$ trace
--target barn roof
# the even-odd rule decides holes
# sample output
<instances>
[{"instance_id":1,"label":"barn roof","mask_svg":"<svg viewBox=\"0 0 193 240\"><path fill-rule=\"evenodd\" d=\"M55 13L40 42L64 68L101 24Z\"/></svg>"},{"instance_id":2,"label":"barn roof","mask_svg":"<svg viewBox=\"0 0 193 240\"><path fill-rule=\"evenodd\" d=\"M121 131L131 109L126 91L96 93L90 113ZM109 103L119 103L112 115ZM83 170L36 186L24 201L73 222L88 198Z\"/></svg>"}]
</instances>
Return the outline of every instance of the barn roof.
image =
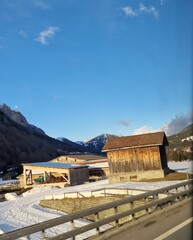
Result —
<instances>
[{"instance_id":1,"label":"barn roof","mask_svg":"<svg viewBox=\"0 0 193 240\"><path fill-rule=\"evenodd\" d=\"M106 160L107 162L107 158L103 156L92 154L80 154L82 155L78 154L80 155L67 155L63 156L66 157L82 160L89 161L102 160Z\"/></svg>"},{"instance_id":2,"label":"barn roof","mask_svg":"<svg viewBox=\"0 0 193 240\"><path fill-rule=\"evenodd\" d=\"M140 147L154 146L158 146L163 145L167 146L169 145L167 139L167 138L164 132L153 132L155 133L150 133L146 134L136 135L121 137L109 139L106 143L102 150L104 152L108 152L108 151L124 149Z\"/></svg>"}]
</instances>

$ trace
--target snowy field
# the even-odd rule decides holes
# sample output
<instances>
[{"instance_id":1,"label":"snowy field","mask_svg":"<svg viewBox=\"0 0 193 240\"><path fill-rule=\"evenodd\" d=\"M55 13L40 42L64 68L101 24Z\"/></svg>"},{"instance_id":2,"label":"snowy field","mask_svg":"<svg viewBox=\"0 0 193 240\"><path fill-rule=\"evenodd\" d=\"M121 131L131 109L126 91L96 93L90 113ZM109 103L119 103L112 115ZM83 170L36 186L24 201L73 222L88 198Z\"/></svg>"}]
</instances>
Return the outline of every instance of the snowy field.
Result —
<instances>
[{"instance_id":1,"label":"snowy field","mask_svg":"<svg viewBox=\"0 0 193 240\"><path fill-rule=\"evenodd\" d=\"M7 232L24 227L30 225L41 222L61 216L65 215L64 213L57 211L43 208L38 205L39 201L46 196L51 195L57 195L69 192L82 191L89 191L99 189L105 187L107 188L114 187L147 190L152 190L174 184L175 184L181 181L146 182L133 182L114 184L108 184L108 180L102 180L97 182L80 185L66 188L48 187L38 187L31 190L25 193L20 196L16 196L12 195L11 201L0 202L0 233ZM169 162L168 164L169 168L181 172L186 172L193 173L193 161L187 161L183 162ZM64 224L66 225L61 225L46 231L47 236L53 236L57 233L58 234L71 229L71 224ZM81 226L87 223L87 221L81 219L76 221L77 226ZM78 239L82 239L88 236L87 233L81 235ZM35 234L32 239L40 239L40 235ZM6 182L1 181L1 185Z\"/></svg>"}]
</instances>

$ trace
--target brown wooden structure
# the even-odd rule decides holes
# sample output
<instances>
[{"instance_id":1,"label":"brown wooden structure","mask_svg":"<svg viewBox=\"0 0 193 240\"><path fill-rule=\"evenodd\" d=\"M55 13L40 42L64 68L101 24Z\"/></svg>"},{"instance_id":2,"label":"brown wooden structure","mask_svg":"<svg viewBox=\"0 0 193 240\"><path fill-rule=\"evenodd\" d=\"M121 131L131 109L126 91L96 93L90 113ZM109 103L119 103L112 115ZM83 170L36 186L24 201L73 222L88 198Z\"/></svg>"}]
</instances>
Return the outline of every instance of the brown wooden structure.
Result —
<instances>
[{"instance_id":1,"label":"brown wooden structure","mask_svg":"<svg viewBox=\"0 0 193 240\"><path fill-rule=\"evenodd\" d=\"M80 154L78 155L66 155L60 156L56 158L51 160L50 162L64 163L77 164L83 164L89 166L88 171L89 169L89 180L92 181L95 179L96 180L107 177L109 172L108 163L108 159L105 157L100 155L92 154Z\"/></svg>"},{"instance_id":2,"label":"brown wooden structure","mask_svg":"<svg viewBox=\"0 0 193 240\"><path fill-rule=\"evenodd\" d=\"M109 160L107 158L99 155L91 154L80 154L78 155L66 155L60 156L56 158L51 160L51 162L69 163L76 164L92 164L106 162Z\"/></svg>"},{"instance_id":3,"label":"brown wooden structure","mask_svg":"<svg viewBox=\"0 0 193 240\"><path fill-rule=\"evenodd\" d=\"M50 183L50 178L54 179L55 175L61 177L61 182L63 182L63 185L67 183L67 184L72 186L75 185L81 184L88 181L89 179L89 175L88 166L84 165L73 164L50 162L36 162L38 163L33 163L23 164L23 169L24 187L32 187L33 184L35 179L34 178L34 172L37 178L37 171L40 171L39 176L42 177L43 175L43 183L45 184ZM60 183L56 181L56 183L56 185ZM52 182L53 185L55 182L53 181Z\"/></svg>"},{"instance_id":4,"label":"brown wooden structure","mask_svg":"<svg viewBox=\"0 0 193 240\"><path fill-rule=\"evenodd\" d=\"M109 178L111 182L123 181L140 180L150 178L158 178L163 177L168 170L167 159L166 155L165 146L168 146L168 142L166 136L164 132L157 132L153 133L129 136L125 137L113 138L108 141L103 148L102 152L107 152L107 156L109 164Z\"/></svg>"}]
</instances>

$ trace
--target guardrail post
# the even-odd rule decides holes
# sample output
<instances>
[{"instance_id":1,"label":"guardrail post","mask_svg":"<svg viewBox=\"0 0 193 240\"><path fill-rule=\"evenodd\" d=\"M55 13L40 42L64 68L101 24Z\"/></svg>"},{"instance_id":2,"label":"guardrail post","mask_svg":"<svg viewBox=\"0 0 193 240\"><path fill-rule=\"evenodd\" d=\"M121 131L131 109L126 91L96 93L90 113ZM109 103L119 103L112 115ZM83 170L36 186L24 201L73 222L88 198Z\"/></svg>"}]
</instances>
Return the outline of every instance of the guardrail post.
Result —
<instances>
[{"instance_id":1,"label":"guardrail post","mask_svg":"<svg viewBox=\"0 0 193 240\"><path fill-rule=\"evenodd\" d=\"M106 189L104 187L104 195L106 198Z\"/></svg>"},{"instance_id":2,"label":"guardrail post","mask_svg":"<svg viewBox=\"0 0 193 240\"><path fill-rule=\"evenodd\" d=\"M116 215L118 212L118 207L114 207L114 214ZM115 226L119 226L119 221L118 218L115 222Z\"/></svg>"},{"instance_id":3,"label":"guardrail post","mask_svg":"<svg viewBox=\"0 0 193 240\"><path fill-rule=\"evenodd\" d=\"M45 240L46 239L45 230L42 230L41 234L42 232L41 236L42 234L41 240Z\"/></svg>"},{"instance_id":4,"label":"guardrail post","mask_svg":"<svg viewBox=\"0 0 193 240\"><path fill-rule=\"evenodd\" d=\"M98 212L94 214L95 222L99 221L99 212ZM100 227L97 227L96 230L99 235L100 232Z\"/></svg>"},{"instance_id":5,"label":"guardrail post","mask_svg":"<svg viewBox=\"0 0 193 240\"><path fill-rule=\"evenodd\" d=\"M73 231L75 229L75 225L74 220L71 221L72 229ZM75 240L75 236L73 236L72 239Z\"/></svg>"},{"instance_id":6,"label":"guardrail post","mask_svg":"<svg viewBox=\"0 0 193 240\"><path fill-rule=\"evenodd\" d=\"M134 207L134 203L132 202L130 202L130 208L133 209ZM135 214L134 212L131 216L131 219L134 220L135 220Z\"/></svg>"}]
</instances>

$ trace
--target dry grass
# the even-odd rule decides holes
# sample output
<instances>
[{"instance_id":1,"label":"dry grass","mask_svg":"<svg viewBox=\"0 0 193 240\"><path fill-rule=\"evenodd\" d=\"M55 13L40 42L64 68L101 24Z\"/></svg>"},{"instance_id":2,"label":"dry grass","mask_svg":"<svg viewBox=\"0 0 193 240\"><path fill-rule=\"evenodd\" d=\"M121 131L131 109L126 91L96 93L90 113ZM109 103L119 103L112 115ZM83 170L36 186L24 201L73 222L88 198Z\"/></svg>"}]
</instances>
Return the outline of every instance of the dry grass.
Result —
<instances>
[{"instance_id":1,"label":"dry grass","mask_svg":"<svg viewBox=\"0 0 193 240\"><path fill-rule=\"evenodd\" d=\"M150 182L165 181L173 181L184 180L193 179L193 174L190 174L181 172L171 171L171 172L164 177L165 178L153 179L146 179L145 182ZM142 180L141 182L143 182Z\"/></svg>"}]
</instances>

